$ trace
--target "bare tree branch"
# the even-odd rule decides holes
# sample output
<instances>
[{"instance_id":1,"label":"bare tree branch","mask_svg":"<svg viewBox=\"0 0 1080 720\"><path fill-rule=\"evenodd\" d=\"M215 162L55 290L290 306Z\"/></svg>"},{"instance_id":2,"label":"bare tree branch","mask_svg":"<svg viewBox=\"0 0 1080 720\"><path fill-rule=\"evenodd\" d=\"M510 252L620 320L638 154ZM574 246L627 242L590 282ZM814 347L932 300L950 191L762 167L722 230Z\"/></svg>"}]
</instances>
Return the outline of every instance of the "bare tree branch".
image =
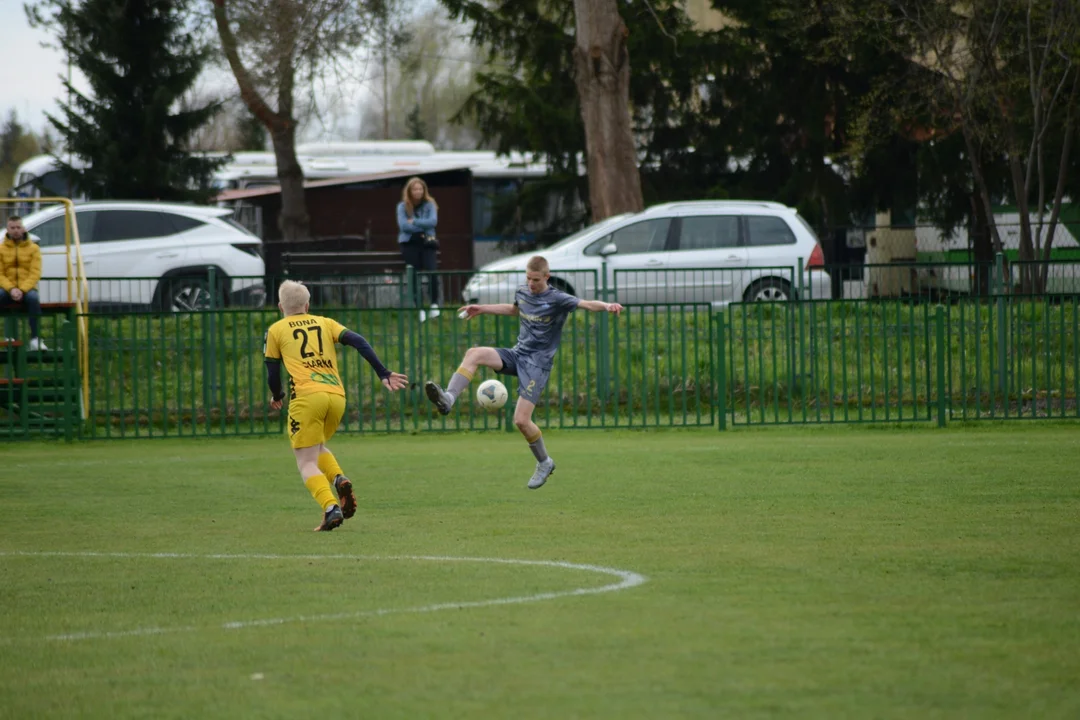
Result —
<instances>
[{"instance_id":1,"label":"bare tree branch","mask_svg":"<svg viewBox=\"0 0 1080 720\"><path fill-rule=\"evenodd\" d=\"M255 116L269 128L275 127L278 120L277 114L268 106L257 89L250 73L243 63L237 50L237 43L229 25L225 7L226 0L212 0L215 21L222 44L223 51L240 88L241 97Z\"/></svg>"}]
</instances>

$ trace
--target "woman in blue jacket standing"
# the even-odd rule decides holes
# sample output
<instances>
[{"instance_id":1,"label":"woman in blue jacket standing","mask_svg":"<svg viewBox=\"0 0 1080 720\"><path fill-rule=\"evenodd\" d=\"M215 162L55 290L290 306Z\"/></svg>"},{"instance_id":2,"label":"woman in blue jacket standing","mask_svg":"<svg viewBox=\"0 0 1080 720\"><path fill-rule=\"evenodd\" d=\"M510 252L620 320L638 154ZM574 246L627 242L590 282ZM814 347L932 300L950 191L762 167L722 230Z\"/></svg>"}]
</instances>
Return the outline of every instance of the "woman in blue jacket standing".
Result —
<instances>
[{"instance_id":1,"label":"woman in blue jacket standing","mask_svg":"<svg viewBox=\"0 0 1080 720\"><path fill-rule=\"evenodd\" d=\"M431 272L437 269L438 242L435 235L437 220L437 204L431 196L425 183L420 177L412 177L404 186L402 200L397 207L397 220L399 228L398 240L404 262L418 272ZM427 276L431 304L429 312L423 311L422 283L419 279L414 286L414 302L420 309L420 320L437 317L439 313L439 278L433 274Z\"/></svg>"}]
</instances>

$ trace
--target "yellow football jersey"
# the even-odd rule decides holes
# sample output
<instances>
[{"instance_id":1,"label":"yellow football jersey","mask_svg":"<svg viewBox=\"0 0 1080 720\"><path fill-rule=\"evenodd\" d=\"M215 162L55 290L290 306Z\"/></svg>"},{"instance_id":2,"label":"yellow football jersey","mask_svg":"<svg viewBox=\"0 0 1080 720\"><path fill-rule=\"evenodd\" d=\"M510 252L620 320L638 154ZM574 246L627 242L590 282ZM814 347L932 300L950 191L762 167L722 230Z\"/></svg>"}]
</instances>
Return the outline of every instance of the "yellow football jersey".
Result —
<instances>
[{"instance_id":1,"label":"yellow football jersey","mask_svg":"<svg viewBox=\"0 0 1080 720\"><path fill-rule=\"evenodd\" d=\"M344 396L345 392L338 370L338 362L335 345L347 329L335 320L311 314L286 316L272 325L266 333L264 347L265 358L282 360L289 377L288 395L293 398L317 392L325 392Z\"/></svg>"}]
</instances>

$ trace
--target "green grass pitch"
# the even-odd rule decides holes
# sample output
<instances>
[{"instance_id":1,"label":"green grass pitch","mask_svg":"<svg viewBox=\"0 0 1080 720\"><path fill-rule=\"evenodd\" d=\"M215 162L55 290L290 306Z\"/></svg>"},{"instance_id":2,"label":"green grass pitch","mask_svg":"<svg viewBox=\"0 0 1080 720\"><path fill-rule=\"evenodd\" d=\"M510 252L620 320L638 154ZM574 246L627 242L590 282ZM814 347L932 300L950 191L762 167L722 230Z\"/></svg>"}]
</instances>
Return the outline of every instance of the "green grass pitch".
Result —
<instances>
[{"instance_id":1,"label":"green grass pitch","mask_svg":"<svg viewBox=\"0 0 1080 720\"><path fill-rule=\"evenodd\" d=\"M509 433L342 437L331 445L356 485L361 511L336 532L312 533L321 513L301 484L284 438L4 445L0 455L0 718L252 718L341 717L386 718L974 718L1076 718L1080 707L1080 426L1039 424L931 429L914 428L549 432L545 437L559 469L541 491L524 488L534 463L522 439Z\"/></svg>"}]
</instances>

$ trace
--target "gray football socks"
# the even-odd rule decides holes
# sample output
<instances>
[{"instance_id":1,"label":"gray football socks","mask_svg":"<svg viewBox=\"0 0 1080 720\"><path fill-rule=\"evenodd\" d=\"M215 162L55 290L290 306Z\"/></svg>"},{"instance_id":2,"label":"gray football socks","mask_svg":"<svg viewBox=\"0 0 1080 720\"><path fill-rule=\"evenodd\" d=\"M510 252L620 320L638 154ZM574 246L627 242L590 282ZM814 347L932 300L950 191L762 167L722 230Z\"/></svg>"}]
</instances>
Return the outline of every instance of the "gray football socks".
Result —
<instances>
[{"instance_id":1,"label":"gray football socks","mask_svg":"<svg viewBox=\"0 0 1080 720\"><path fill-rule=\"evenodd\" d=\"M548 459L548 455L545 446L542 434L538 439L528 445L538 462L543 462Z\"/></svg>"},{"instance_id":2,"label":"gray football socks","mask_svg":"<svg viewBox=\"0 0 1080 720\"><path fill-rule=\"evenodd\" d=\"M455 372L449 382L446 392L455 402L459 395L469 386L470 379L458 372Z\"/></svg>"}]
</instances>

